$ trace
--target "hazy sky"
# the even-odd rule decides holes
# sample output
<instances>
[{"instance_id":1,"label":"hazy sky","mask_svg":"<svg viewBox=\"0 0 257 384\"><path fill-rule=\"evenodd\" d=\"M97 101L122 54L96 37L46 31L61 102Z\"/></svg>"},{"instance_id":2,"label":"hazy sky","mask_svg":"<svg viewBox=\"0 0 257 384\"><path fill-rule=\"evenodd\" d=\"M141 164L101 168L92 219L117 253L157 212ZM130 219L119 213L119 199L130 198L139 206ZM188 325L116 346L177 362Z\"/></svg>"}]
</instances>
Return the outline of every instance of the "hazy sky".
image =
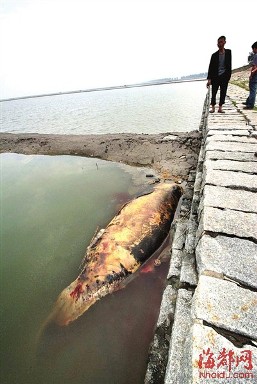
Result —
<instances>
[{"instance_id":1,"label":"hazy sky","mask_svg":"<svg viewBox=\"0 0 257 384\"><path fill-rule=\"evenodd\" d=\"M83 89L102 86L127 84L168 77L173 77L207 71L211 54L217 49L216 42L219 35L224 35L228 38L226 47L232 49L233 68L247 64L247 57L253 43L257 40L255 11L256 7L255 0L234 1L230 0L205 0L199 1L185 0L14 0L0 0L0 98L34 94Z\"/></svg>"}]
</instances>

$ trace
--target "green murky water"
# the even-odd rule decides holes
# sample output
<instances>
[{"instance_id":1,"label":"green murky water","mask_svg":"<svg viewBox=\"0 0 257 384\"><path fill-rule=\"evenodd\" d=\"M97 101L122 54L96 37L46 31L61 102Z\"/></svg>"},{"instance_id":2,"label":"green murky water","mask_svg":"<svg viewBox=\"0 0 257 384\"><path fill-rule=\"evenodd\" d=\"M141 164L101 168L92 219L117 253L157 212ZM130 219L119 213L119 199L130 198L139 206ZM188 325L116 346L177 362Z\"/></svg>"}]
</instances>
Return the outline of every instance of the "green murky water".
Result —
<instances>
[{"instance_id":1,"label":"green murky water","mask_svg":"<svg viewBox=\"0 0 257 384\"><path fill-rule=\"evenodd\" d=\"M109 384L142 383L146 366L147 352L153 333L167 270L167 263L149 273L143 273L123 290L108 296L95 305L77 321L65 328L49 327L43 330L43 325L59 293L78 275L80 263L84 255L85 250L97 228L105 227L122 205L134 196L148 188L144 170L137 169L95 159L66 156L28 156L12 154L2 154L0 158L1 164L1 288L1 337L0 346L1 382L5 384L32 384L37 383L52 384Z\"/></svg>"}]
</instances>

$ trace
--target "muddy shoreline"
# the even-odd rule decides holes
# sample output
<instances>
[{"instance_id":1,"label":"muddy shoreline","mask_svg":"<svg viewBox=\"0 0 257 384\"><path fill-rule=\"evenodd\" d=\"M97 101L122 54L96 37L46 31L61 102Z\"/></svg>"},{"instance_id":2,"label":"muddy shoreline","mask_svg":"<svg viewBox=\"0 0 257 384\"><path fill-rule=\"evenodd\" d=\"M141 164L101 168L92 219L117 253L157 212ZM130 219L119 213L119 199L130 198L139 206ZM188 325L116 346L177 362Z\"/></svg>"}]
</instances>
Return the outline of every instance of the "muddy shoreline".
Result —
<instances>
[{"instance_id":1,"label":"muddy shoreline","mask_svg":"<svg viewBox=\"0 0 257 384\"><path fill-rule=\"evenodd\" d=\"M129 134L125 133L117 134L87 135L74 135L38 134L30 133L22 134L0 133L0 153L16 153L29 155L33 154L48 155L72 155L88 157L94 157L110 161L121 162L128 165L150 167L159 174L162 179L166 179L187 181L190 172L196 168L197 161L200 147L201 135L200 131L194 131L185 133L140 134Z\"/></svg>"}]
</instances>

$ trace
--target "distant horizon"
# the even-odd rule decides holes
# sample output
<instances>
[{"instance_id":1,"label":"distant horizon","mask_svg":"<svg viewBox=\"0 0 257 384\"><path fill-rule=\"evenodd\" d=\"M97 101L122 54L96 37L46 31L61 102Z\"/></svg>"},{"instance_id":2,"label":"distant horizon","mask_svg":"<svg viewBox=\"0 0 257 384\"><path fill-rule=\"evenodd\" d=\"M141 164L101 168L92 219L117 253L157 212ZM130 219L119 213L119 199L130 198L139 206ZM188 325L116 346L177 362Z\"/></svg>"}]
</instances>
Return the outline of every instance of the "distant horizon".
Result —
<instances>
[{"instance_id":1,"label":"distant horizon","mask_svg":"<svg viewBox=\"0 0 257 384\"><path fill-rule=\"evenodd\" d=\"M203 77L195 78L192 77L199 75L206 75L207 77L207 72L201 72L197 73L188 75L183 75L180 77L169 77L157 79L150 80L142 82L120 85L116 85L99 87L84 89L73 90L59 91L47 93L26 95L11 97L4 99L0 99L0 102L16 100L22 99L42 97L62 95L68 94L88 92L94 92L99 91L119 89L123 89L137 87L150 86L177 83L186 82L203 81L207 79ZM236 71L248 66L250 64L246 64L232 70L231 72Z\"/></svg>"},{"instance_id":2,"label":"distant horizon","mask_svg":"<svg viewBox=\"0 0 257 384\"><path fill-rule=\"evenodd\" d=\"M108 90L121 89L152 86L181 83L184 82L189 82L204 81L207 79L203 78L182 79L183 75L181 78L171 78L167 78L167 81L161 81L165 79L150 80L145 82L139 83L120 85L93 88L77 90L63 91L59 91L48 93L30 95L26 95L8 98L4 99L0 99L0 102L10 101L15 100L33 98L37 98L51 96L55 96L69 94L82 93L102 91ZM195 76L193 75L187 75L190 76ZM186 77L188 76L183 76Z\"/></svg>"}]
</instances>

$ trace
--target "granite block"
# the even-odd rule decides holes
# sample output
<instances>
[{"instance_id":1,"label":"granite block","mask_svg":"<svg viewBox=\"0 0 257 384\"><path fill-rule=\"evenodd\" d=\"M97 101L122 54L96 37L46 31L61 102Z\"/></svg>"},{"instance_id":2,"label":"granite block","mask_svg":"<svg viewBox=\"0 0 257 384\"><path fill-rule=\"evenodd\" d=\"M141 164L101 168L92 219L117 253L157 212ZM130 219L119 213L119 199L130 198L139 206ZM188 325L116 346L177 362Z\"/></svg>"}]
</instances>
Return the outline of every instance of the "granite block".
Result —
<instances>
[{"instance_id":1,"label":"granite block","mask_svg":"<svg viewBox=\"0 0 257 384\"><path fill-rule=\"evenodd\" d=\"M256 162L250 162L227 160L206 160L205 165L206 169L213 169L220 170L235 171L253 174L257 174L257 166Z\"/></svg>"},{"instance_id":2,"label":"granite block","mask_svg":"<svg viewBox=\"0 0 257 384\"><path fill-rule=\"evenodd\" d=\"M177 249L173 249L172 251L169 270L167 277L167 279L168 279L175 276L177 277L181 275L180 274L182 264L182 260L184 256L184 254L183 250Z\"/></svg>"},{"instance_id":3,"label":"granite block","mask_svg":"<svg viewBox=\"0 0 257 384\"><path fill-rule=\"evenodd\" d=\"M223 132L223 134L218 134L207 137L207 141L205 142L210 143L215 141L228 142L233 142L248 143L252 143L257 144L257 143L256 139L249 136L249 135L245 137L246 136L238 137L230 134L226 134L226 136Z\"/></svg>"},{"instance_id":4,"label":"granite block","mask_svg":"<svg viewBox=\"0 0 257 384\"><path fill-rule=\"evenodd\" d=\"M254 153L250 153L246 152L247 153L241 152L227 152L215 150L211 151L207 151L206 154L206 160L218 159L223 160L233 160L237 161L246 162L250 161L253 162L257 162L257 157L253 155L255 154Z\"/></svg>"},{"instance_id":5,"label":"granite block","mask_svg":"<svg viewBox=\"0 0 257 384\"><path fill-rule=\"evenodd\" d=\"M203 210L201 220L201 230L206 232L207 231L220 233L237 236L237 237L253 239L257 240L257 236L256 213L247 213L233 210L225 209L221 209L210 207L205 207Z\"/></svg>"},{"instance_id":6,"label":"granite block","mask_svg":"<svg viewBox=\"0 0 257 384\"><path fill-rule=\"evenodd\" d=\"M175 314L175 318L172 330L172 335L171 339L169 352L168 361L164 383L166 384L177 383L177 378L180 372L182 360L184 343L190 328L191 322L191 316L190 314L191 308L192 292L183 289L179 289L178 295Z\"/></svg>"},{"instance_id":7,"label":"granite block","mask_svg":"<svg viewBox=\"0 0 257 384\"><path fill-rule=\"evenodd\" d=\"M224 129L224 131L221 127L220 129L210 129L207 134L207 136L218 135L230 135L239 137L243 136L244 137L249 137L249 130L247 129L238 130L228 129Z\"/></svg>"},{"instance_id":8,"label":"granite block","mask_svg":"<svg viewBox=\"0 0 257 384\"><path fill-rule=\"evenodd\" d=\"M221 131L225 130L238 131L244 130L244 131L249 129L249 126L246 125L245 121L238 124L220 124L213 122L211 122L208 124L207 131L213 130L217 130Z\"/></svg>"},{"instance_id":9,"label":"granite block","mask_svg":"<svg viewBox=\"0 0 257 384\"><path fill-rule=\"evenodd\" d=\"M204 189L203 200L203 206L205 206L221 208L237 210L245 212L257 213L257 194L253 192L249 191L240 190L240 189L236 190L224 187L210 185L206 185ZM256 226L257 224L257 214L256 216Z\"/></svg>"},{"instance_id":10,"label":"granite block","mask_svg":"<svg viewBox=\"0 0 257 384\"><path fill-rule=\"evenodd\" d=\"M234 237L228 237L220 235L213 237L207 235L203 235L199 242L196 249L196 255L197 267L199 275L206 271L212 271L223 274L229 278L247 286L257 289L257 244L251 241Z\"/></svg>"},{"instance_id":11,"label":"granite block","mask_svg":"<svg viewBox=\"0 0 257 384\"><path fill-rule=\"evenodd\" d=\"M248 337L257 340L257 293L247 289L240 287L234 283L213 277L201 275L193 298L192 309L193 318L204 320L210 324Z\"/></svg>"},{"instance_id":12,"label":"granite block","mask_svg":"<svg viewBox=\"0 0 257 384\"><path fill-rule=\"evenodd\" d=\"M206 144L206 150L217 150L224 151L243 152L251 152L255 153L257 150L257 143L249 143L231 142L213 141Z\"/></svg>"},{"instance_id":13,"label":"granite block","mask_svg":"<svg viewBox=\"0 0 257 384\"><path fill-rule=\"evenodd\" d=\"M167 328L171 325L170 324L174 317L175 310L175 306L177 294L176 290L170 285L168 285L165 289L163 294L162 299L159 316L158 319L157 324L157 328L161 326Z\"/></svg>"},{"instance_id":14,"label":"granite block","mask_svg":"<svg viewBox=\"0 0 257 384\"><path fill-rule=\"evenodd\" d=\"M227 187L234 188L239 188L252 191L257 191L257 177L254 175L241 172L218 170L209 169L206 173L205 183L208 184Z\"/></svg>"},{"instance_id":15,"label":"granite block","mask_svg":"<svg viewBox=\"0 0 257 384\"><path fill-rule=\"evenodd\" d=\"M186 283L192 286L196 286L197 284L198 279L197 276L195 262L195 255L193 254L185 253L185 255L182 261L182 265L180 278L180 282L182 283Z\"/></svg>"},{"instance_id":16,"label":"granite block","mask_svg":"<svg viewBox=\"0 0 257 384\"><path fill-rule=\"evenodd\" d=\"M177 220L175 233L172 245L172 249L182 249L184 245L186 236L187 226L187 220L184 221L180 220L182 221L178 221Z\"/></svg>"}]
</instances>

